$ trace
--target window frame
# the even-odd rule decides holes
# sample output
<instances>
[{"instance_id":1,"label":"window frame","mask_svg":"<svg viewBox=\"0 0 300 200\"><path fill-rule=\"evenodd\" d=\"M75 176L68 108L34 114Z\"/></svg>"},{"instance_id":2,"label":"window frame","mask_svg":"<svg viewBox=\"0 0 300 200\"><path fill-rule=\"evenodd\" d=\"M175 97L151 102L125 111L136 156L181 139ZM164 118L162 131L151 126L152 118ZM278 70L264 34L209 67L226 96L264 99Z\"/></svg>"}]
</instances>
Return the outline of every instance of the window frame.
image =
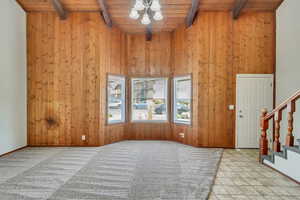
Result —
<instances>
[{"instance_id":1,"label":"window frame","mask_svg":"<svg viewBox=\"0 0 300 200\"><path fill-rule=\"evenodd\" d=\"M170 107L169 107L171 103L170 102L170 77L164 76L166 77L154 76L144 76L140 77L136 76L138 77L130 77L129 83L130 87L129 88L130 94L129 113L128 113L129 115L130 123L139 123L150 124L154 123L161 124L170 123L170 115L171 117L170 111ZM136 80L144 80L146 79L162 79L164 80L166 85L165 90L166 97L165 95L166 103L166 115L167 115L165 120L133 120L133 81Z\"/></svg>"},{"instance_id":2,"label":"window frame","mask_svg":"<svg viewBox=\"0 0 300 200\"><path fill-rule=\"evenodd\" d=\"M125 75L117 74L107 73L106 80L106 115L106 125L113 125L122 124L126 123L127 118L126 115L127 111L126 107L127 103L127 79ZM117 79L122 80L121 84L125 87L122 87L122 95L123 93L121 100L122 101L121 108L121 120L109 120L109 101L108 90L109 79L110 77L114 77Z\"/></svg>"},{"instance_id":3,"label":"window frame","mask_svg":"<svg viewBox=\"0 0 300 200\"><path fill-rule=\"evenodd\" d=\"M172 81L172 122L175 124L179 125L188 126L192 127L193 123L193 77L191 73L187 74L173 76ZM190 92L191 95L190 100L190 107L191 105L190 112L190 120L189 122L185 122L183 121L177 120L176 115L176 107L175 107L177 103L176 98L176 81L182 79L186 78L189 77L191 81L191 85Z\"/></svg>"}]
</instances>

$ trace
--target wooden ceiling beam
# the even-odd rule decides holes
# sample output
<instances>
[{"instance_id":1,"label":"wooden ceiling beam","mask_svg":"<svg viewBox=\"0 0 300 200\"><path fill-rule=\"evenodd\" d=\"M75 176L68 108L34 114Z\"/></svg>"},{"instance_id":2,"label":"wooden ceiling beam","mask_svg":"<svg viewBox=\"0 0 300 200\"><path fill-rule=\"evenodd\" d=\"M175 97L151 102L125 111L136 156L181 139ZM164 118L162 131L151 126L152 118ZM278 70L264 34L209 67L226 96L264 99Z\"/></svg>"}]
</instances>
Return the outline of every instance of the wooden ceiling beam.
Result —
<instances>
[{"instance_id":1,"label":"wooden ceiling beam","mask_svg":"<svg viewBox=\"0 0 300 200\"><path fill-rule=\"evenodd\" d=\"M238 19L243 9L244 7L245 9L245 7L248 2L248 0L235 0L235 2L232 12L233 19L236 19L234 20Z\"/></svg>"},{"instance_id":2,"label":"wooden ceiling beam","mask_svg":"<svg viewBox=\"0 0 300 200\"><path fill-rule=\"evenodd\" d=\"M60 0L53 0L51 1L53 6L55 10L59 16L61 20L63 20L67 19L67 12L63 6Z\"/></svg>"},{"instance_id":3,"label":"wooden ceiling beam","mask_svg":"<svg viewBox=\"0 0 300 200\"><path fill-rule=\"evenodd\" d=\"M107 7L106 0L97 0L99 5L101 9L101 14L105 22L108 27L112 27L112 22L110 14L108 11Z\"/></svg>"},{"instance_id":4,"label":"wooden ceiling beam","mask_svg":"<svg viewBox=\"0 0 300 200\"><path fill-rule=\"evenodd\" d=\"M16 0L16 1L22 9L26 12L28 12L28 11L25 7L23 3L22 4L21 0Z\"/></svg>"},{"instance_id":5,"label":"wooden ceiling beam","mask_svg":"<svg viewBox=\"0 0 300 200\"><path fill-rule=\"evenodd\" d=\"M151 41L152 39L152 27L150 23L148 26L147 24L146 31L146 41Z\"/></svg>"},{"instance_id":6,"label":"wooden ceiling beam","mask_svg":"<svg viewBox=\"0 0 300 200\"><path fill-rule=\"evenodd\" d=\"M198 13L199 8L200 0L192 0L192 5L187 16L186 23L186 27L188 27L192 26L193 22L194 22L196 17Z\"/></svg>"}]
</instances>

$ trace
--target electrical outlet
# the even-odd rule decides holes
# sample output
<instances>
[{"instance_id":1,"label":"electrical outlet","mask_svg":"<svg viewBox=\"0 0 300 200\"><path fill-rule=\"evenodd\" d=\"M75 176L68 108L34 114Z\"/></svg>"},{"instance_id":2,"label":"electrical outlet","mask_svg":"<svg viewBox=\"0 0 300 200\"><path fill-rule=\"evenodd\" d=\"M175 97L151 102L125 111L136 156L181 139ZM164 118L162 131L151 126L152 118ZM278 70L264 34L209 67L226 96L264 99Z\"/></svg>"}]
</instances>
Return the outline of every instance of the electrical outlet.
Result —
<instances>
[{"instance_id":1,"label":"electrical outlet","mask_svg":"<svg viewBox=\"0 0 300 200\"><path fill-rule=\"evenodd\" d=\"M185 133L179 133L179 135L182 139L183 138L185 137Z\"/></svg>"},{"instance_id":2,"label":"electrical outlet","mask_svg":"<svg viewBox=\"0 0 300 200\"><path fill-rule=\"evenodd\" d=\"M82 141L85 141L86 140L86 136L84 135L82 135Z\"/></svg>"}]
</instances>

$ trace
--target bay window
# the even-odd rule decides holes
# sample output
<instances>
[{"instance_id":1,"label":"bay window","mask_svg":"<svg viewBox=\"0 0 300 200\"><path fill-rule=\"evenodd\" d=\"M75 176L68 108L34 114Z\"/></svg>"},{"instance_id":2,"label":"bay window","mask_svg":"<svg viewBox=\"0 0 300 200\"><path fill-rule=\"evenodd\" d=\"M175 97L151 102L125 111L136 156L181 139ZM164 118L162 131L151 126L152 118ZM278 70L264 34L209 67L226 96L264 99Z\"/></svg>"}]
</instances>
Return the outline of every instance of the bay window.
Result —
<instances>
[{"instance_id":1,"label":"bay window","mask_svg":"<svg viewBox=\"0 0 300 200\"><path fill-rule=\"evenodd\" d=\"M173 82L173 93L174 97L173 102L173 119L174 123L184 124L191 125L191 118L192 112L191 114L192 98L192 80L191 75L187 75L189 76L182 76L174 77Z\"/></svg>"},{"instance_id":2,"label":"bay window","mask_svg":"<svg viewBox=\"0 0 300 200\"><path fill-rule=\"evenodd\" d=\"M108 75L107 80L107 124L124 123L125 121L125 78L124 76L114 75Z\"/></svg>"},{"instance_id":3,"label":"bay window","mask_svg":"<svg viewBox=\"0 0 300 200\"><path fill-rule=\"evenodd\" d=\"M131 81L131 120L134 122L164 122L168 121L168 78L132 78Z\"/></svg>"}]
</instances>

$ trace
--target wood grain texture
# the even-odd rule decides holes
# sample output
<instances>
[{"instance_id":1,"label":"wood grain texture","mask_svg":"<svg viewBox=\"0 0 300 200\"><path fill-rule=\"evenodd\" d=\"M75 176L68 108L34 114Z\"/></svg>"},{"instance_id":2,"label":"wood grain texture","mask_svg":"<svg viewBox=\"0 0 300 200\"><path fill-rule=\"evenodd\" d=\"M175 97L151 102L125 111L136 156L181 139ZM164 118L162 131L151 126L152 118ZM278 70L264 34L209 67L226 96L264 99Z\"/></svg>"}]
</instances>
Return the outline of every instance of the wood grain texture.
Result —
<instances>
[{"instance_id":1,"label":"wood grain texture","mask_svg":"<svg viewBox=\"0 0 300 200\"><path fill-rule=\"evenodd\" d=\"M274 73L275 57L275 29L275 25L276 15L272 12L247 12L249 13L244 13L243 17L240 17L239 20L234 21L233 33L234 37L234 65L235 70L239 73L255 73L253 74L262 73Z\"/></svg>"},{"instance_id":2,"label":"wood grain texture","mask_svg":"<svg viewBox=\"0 0 300 200\"><path fill-rule=\"evenodd\" d=\"M145 34L125 34L115 28L109 30L100 19L99 13L89 13L71 12L67 20L63 21L53 12L33 12L28 14L28 137L30 146L95 146L107 144L125 139L149 139L172 140L195 146L212 147L234 147L235 129L235 113L228 110L228 105L235 104L236 73L274 73L275 60L275 12L246 12L241 15L238 20L233 20L230 12L201 12L193 26L186 29L184 24L173 33L167 32L153 34L152 41L146 41ZM105 122L106 88L106 73L122 74L131 77L141 77L153 76L168 77L190 73L193 77L193 126L174 125L170 123L157 124L131 123L106 126ZM185 138L178 137L181 132L185 133ZM88 136L86 141L81 140L82 135Z\"/></svg>"},{"instance_id":3,"label":"wood grain texture","mask_svg":"<svg viewBox=\"0 0 300 200\"><path fill-rule=\"evenodd\" d=\"M167 32L153 35L151 41L146 41L144 34L132 35L127 35L127 73L128 77L169 77L171 74L171 42L172 34ZM128 122L126 129L126 138L139 140L143 139L158 140L171 140L171 130L170 123L132 123Z\"/></svg>"},{"instance_id":4,"label":"wood grain texture","mask_svg":"<svg viewBox=\"0 0 300 200\"><path fill-rule=\"evenodd\" d=\"M115 142L123 139L124 126L119 126L113 129L109 127L105 126L105 103L106 73L110 72L115 73L124 74L125 58L125 49L122 44L125 44L125 35L116 29L109 30L100 19L99 13L70 13L67 20L61 21L55 13L47 12L49 13L28 13L28 114L28 122L29 126L28 131L28 145L33 146L96 146ZM81 135L86 135L86 141L81 140Z\"/></svg>"},{"instance_id":5,"label":"wood grain texture","mask_svg":"<svg viewBox=\"0 0 300 200\"><path fill-rule=\"evenodd\" d=\"M178 140L184 143L196 146L215 147L234 147L235 129L235 113L228 110L228 105L235 105L236 74L241 73L274 73L275 46L275 20L273 12L266 12L244 13L239 19L234 21L228 12L201 12L200 16L192 27L188 29L180 28L175 31L173 39L174 51L174 55L173 74L193 73L193 127L189 127L176 125L173 126L173 137ZM185 133L185 139L178 138L180 131ZM198 139L198 144L194 141Z\"/></svg>"},{"instance_id":6,"label":"wood grain texture","mask_svg":"<svg viewBox=\"0 0 300 200\"><path fill-rule=\"evenodd\" d=\"M189 11L192 5L192 0L161 0L162 10L164 20L158 22L154 22L152 28L153 32L172 31L176 29L180 25L184 24ZM134 1L126 0L107 0L107 11L110 13L113 24L122 30L129 33L145 33L146 30L145 25L141 25L140 20L133 20L128 17L131 8L132 8ZM75 11L94 12L98 12L103 9L98 4L97 0L61 0L62 4L67 11L71 12ZM199 7L200 12L205 11L233 11L235 0L200 0ZM249 0L243 11L272 11L276 10L283 0ZM20 4L29 12L44 11L55 11L50 1L52 0L18 0Z\"/></svg>"}]
</instances>

